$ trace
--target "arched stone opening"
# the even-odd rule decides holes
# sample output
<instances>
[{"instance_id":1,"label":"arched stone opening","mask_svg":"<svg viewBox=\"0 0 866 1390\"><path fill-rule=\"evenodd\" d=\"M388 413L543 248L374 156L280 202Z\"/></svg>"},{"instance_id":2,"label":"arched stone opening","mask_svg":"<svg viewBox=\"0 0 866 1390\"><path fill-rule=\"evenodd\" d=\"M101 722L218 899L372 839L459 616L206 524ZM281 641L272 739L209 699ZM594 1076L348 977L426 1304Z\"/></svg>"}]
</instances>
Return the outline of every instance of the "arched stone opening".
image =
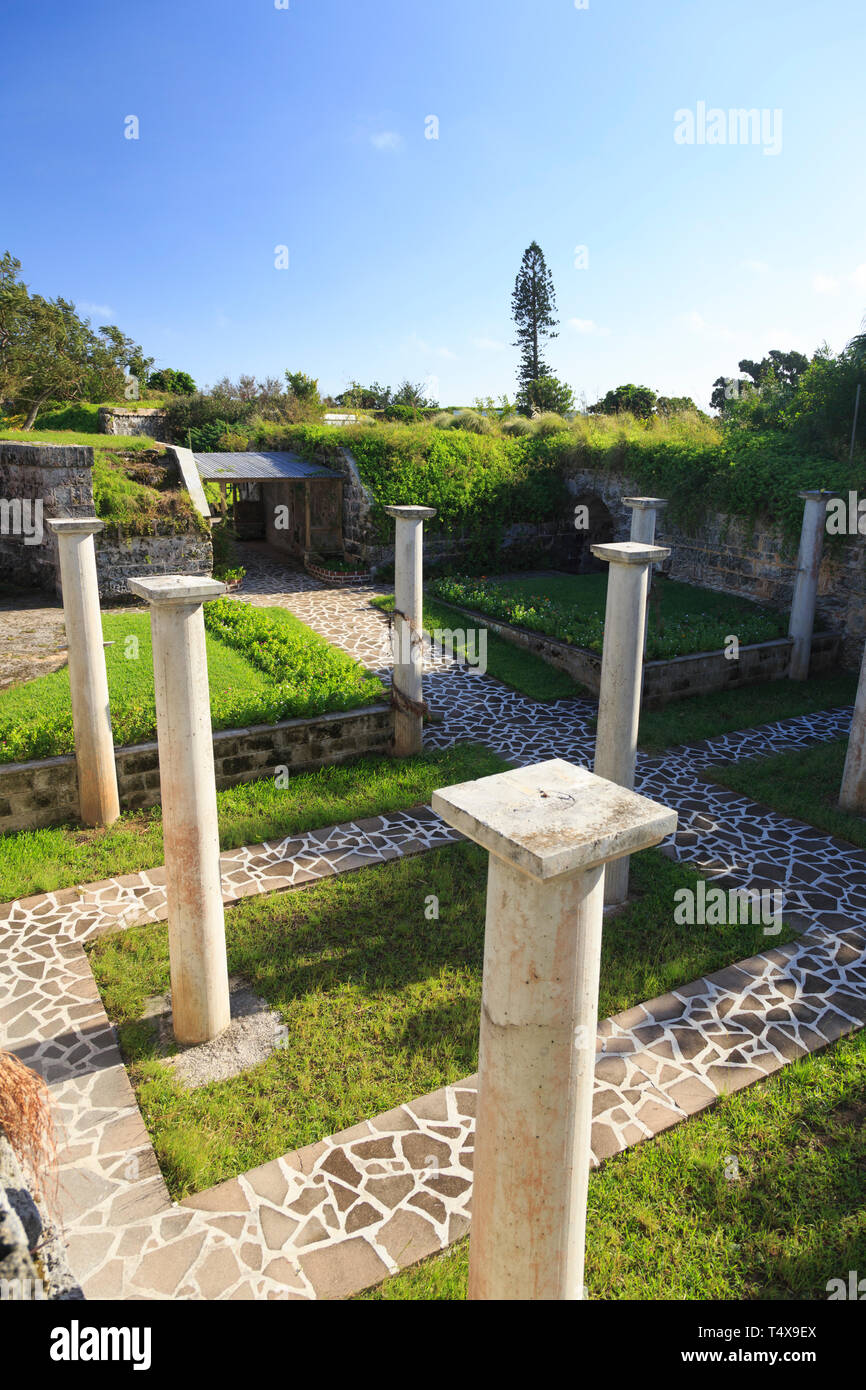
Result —
<instances>
[{"instance_id":1,"label":"arched stone opening","mask_svg":"<svg viewBox=\"0 0 866 1390\"><path fill-rule=\"evenodd\" d=\"M574 513L575 525L572 539L569 544L568 560L565 568L572 572L582 574L606 570L607 566L592 554L592 546L612 542L616 534L616 525L612 513L598 494L586 491L574 497Z\"/></svg>"}]
</instances>

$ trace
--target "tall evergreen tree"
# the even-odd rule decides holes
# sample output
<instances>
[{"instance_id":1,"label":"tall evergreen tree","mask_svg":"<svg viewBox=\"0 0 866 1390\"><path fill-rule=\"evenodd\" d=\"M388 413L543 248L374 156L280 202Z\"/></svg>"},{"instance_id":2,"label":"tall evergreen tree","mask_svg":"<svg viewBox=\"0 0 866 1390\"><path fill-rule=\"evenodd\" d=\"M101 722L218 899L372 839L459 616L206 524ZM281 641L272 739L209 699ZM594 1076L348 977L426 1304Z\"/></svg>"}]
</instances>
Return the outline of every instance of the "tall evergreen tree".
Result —
<instances>
[{"instance_id":1,"label":"tall evergreen tree","mask_svg":"<svg viewBox=\"0 0 866 1390\"><path fill-rule=\"evenodd\" d=\"M552 275L547 267L543 253L537 242L533 241L524 253L512 296L512 314L517 327L517 339L514 345L521 349L521 361L518 373L519 385L524 388L531 382L553 375L542 356L543 340L557 337L556 301Z\"/></svg>"}]
</instances>

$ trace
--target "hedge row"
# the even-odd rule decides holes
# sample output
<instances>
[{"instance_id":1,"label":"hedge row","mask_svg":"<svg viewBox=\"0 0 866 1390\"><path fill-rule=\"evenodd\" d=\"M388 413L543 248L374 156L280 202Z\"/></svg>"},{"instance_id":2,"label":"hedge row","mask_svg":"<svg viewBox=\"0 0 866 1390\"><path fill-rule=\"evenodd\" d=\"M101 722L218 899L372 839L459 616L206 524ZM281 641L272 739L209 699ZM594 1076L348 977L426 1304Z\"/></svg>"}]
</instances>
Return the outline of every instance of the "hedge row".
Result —
<instances>
[{"instance_id":1,"label":"hedge row","mask_svg":"<svg viewBox=\"0 0 866 1390\"><path fill-rule=\"evenodd\" d=\"M625 474L646 492L670 498L672 520L693 527L707 508L750 519L766 518L779 523L791 540L799 535L802 515L801 489L866 490L863 464L802 453L783 433L729 429L688 417L668 422L599 417L575 421L568 429L547 436L511 437L438 429L427 424L331 427L311 425L264 426L251 442L259 447L288 448L325 463L344 445L356 460L361 478L378 502L374 521L383 540L389 532L380 508L393 503L424 504L438 508L437 529L456 531L564 518L568 510L567 476L579 471L598 470Z\"/></svg>"}]
</instances>

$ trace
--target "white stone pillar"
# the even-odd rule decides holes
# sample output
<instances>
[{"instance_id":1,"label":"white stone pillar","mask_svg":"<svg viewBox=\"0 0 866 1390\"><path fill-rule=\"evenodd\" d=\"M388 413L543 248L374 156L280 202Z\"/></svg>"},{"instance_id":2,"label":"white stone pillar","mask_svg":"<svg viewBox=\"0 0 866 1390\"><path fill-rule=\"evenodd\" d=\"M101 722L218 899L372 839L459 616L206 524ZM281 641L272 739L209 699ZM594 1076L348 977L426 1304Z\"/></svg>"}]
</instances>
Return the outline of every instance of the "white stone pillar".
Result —
<instances>
[{"instance_id":1,"label":"white stone pillar","mask_svg":"<svg viewBox=\"0 0 866 1390\"><path fill-rule=\"evenodd\" d=\"M840 809L866 816L866 649L864 647L854 711L847 750L839 802Z\"/></svg>"},{"instance_id":2,"label":"white stone pillar","mask_svg":"<svg viewBox=\"0 0 866 1390\"><path fill-rule=\"evenodd\" d=\"M644 642L649 572L652 564L667 557L671 551L665 548L630 542L594 545L591 552L598 558L610 562L608 583L594 772L599 776L631 790L633 786L642 688ZM607 869L604 896L606 904L624 903L628 894L629 860L624 856Z\"/></svg>"},{"instance_id":3,"label":"white stone pillar","mask_svg":"<svg viewBox=\"0 0 866 1390\"><path fill-rule=\"evenodd\" d=\"M220 869L217 810L205 635L202 602L225 593L225 585L211 579L192 576L159 576L128 580L129 589L150 604L166 874L173 1026L177 1041L187 1045L211 1040L230 1024L230 1005Z\"/></svg>"},{"instance_id":4,"label":"white stone pillar","mask_svg":"<svg viewBox=\"0 0 866 1390\"><path fill-rule=\"evenodd\" d=\"M95 518L48 519L48 525L58 539L61 582L66 633L78 784L80 817L87 826L110 825L118 819L120 812L96 566L94 535L102 530L104 523Z\"/></svg>"},{"instance_id":5,"label":"white stone pillar","mask_svg":"<svg viewBox=\"0 0 866 1390\"><path fill-rule=\"evenodd\" d=\"M587 1191L589 1174L605 863L656 843L676 829L676 813L559 759L434 792L433 808L442 818L489 851L470 1267L469 1298L489 1300L576 1300L582 1298Z\"/></svg>"},{"instance_id":6,"label":"white stone pillar","mask_svg":"<svg viewBox=\"0 0 866 1390\"><path fill-rule=\"evenodd\" d=\"M658 513L668 505L668 500L649 497L622 498L624 505L632 510L630 541L650 546L655 543L655 532Z\"/></svg>"},{"instance_id":7,"label":"white stone pillar","mask_svg":"<svg viewBox=\"0 0 866 1390\"><path fill-rule=\"evenodd\" d=\"M811 490L797 494L805 503L789 629L789 636L793 639L788 674L790 679L800 681L807 679L809 672L819 572L822 555L827 501L836 494L829 491Z\"/></svg>"},{"instance_id":8,"label":"white stone pillar","mask_svg":"<svg viewBox=\"0 0 866 1390\"><path fill-rule=\"evenodd\" d=\"M423 717L421 708L423 701L423 522L436 516L436 510L427 506L385 506L386 513L396 519L395 554L395 606L394 629L395 647L392 686L396 705L394 751L397 756L406 756L422 751Z\"/></svg>"}]
</instances>

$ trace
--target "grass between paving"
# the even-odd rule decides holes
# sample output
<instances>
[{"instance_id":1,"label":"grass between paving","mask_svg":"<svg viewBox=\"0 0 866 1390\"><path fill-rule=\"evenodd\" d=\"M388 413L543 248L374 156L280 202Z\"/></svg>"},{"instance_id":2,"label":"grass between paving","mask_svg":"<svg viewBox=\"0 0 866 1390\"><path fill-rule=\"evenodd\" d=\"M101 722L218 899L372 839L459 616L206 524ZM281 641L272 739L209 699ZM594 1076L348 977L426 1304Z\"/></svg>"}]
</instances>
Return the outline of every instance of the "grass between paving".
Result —
<instances>
[{"instance_id":1,"label":"grass between paving","mask_svg":"<svg viewBox=\"0 0 866 1390\"><path fill-rule=\"evenodd\" d=\"M206 611L204 623L218 628L206 636L213 729L238 728L363 706L382 698L385 688L356 662L281 608L265 609L223 600L204 606L220 610L224 604L251 627L248 638ZM117 748L151 740L156 730L150 616L146 613L103 614L103 636L116 644L105 649L113 731ZM74 746L68 667L0 692L0 764L72 753Z\"/></svg>"},{"instance_id":2,"label":"grass between paving","mask_svg":"<svg viewBox=\"0 0 866 1390\"><path fill-rule=\"evenodd\" d=\"M814 677L802 682L780 680L678 700L661 709L641 712L638 746L646 752L659 752L680 744L693 743L725 733L748 729L799 715L837 709L853 705L857 688L857 675L838 672Z\"/></svg>"},{"instance_id":3,"label":"grass between paving","mask_svg":"<svg viewBox=\"0 0 866 1390\"><path fill-rule=\"evenodd\" d=\"M586 1274L587 1298L599 1300L827 1300L829 1281L866 1268L866 1034L862 1031L819 1054L804 1058L757 1086L717 1102L711 1109L644 1144L609 1160L590 1177L588 1206ZM469 1241L465 1239L446 1253L398 1275L358 1298L366 1300L461 1300L466 1297Z\"/></svg>"},{"instance_id":4,"label":"grass between paving","mask_svg":"<svg viewBox=\"0 0 866 1390\"><path fill-rule=\"evenodd\" d=\"M221 848L225 850L300 833L309 830L429 803L435 789L500 772L508 765L479 745L465 744L400 760L378 755L291 775L287 786L281 788L272 777L217 792ZM164 862L161 807L129 813L107 829L85 829L79 826L59 826L0 835L0 902L149 869Z\"/></svg>"},{"instance_id":5,"label":"grass between paving","mask_svg":"<svg viewBox=\"0 0 866 1390\"><path fill-rule=\"evenodd\" d=\"M848 740L840 739L766 758L753 759L734 764L709 767L703 771L702 776L767 805L782 815L794 817L862 848L866 848L866 818L841 810L838 806Z\"/></svg>"},{"instance_id":6,"label":"grass between paving","mask_svg":"<svg viewBox=\"0 0 866 1390\"><path fill-rule=\"evenodd\" d=\"M169 989L168 933L164 923L101 937L89 947L91 964L110 1018L119 1025L120 1042L154 1146L173 1198L183 1197L472 1073L476 1069L484 931L487 855L475 845L464 843L326 880L302 890L246 900L226 912L229 970L242 976L281 1013L288 1029L288 1046L241 1077L186 1093L155 1054L152 1027L141 1019L145 999ZM758 925L685 927L674 923L675 890L697 885L696 873L652 850L633 859L634 902L605 925L599 1013L611 1014L789 938L787 932L768 939Z\"/></svg>"},{"instance_id":7,"label":"grass between paving","mask_svg":"<svg viewBox=\"0 0 866 1390\"><path fill-rule=\"evenodd\" d=\"M487 674L521 693L541 702L576 697L593 698L590 693L565 673L553 667L531 652L522 649L507 641L480 624L476 624L477 630L487 632ZM457 632L466 629L467 617L455 608L425 594L423 610L425 632L431 633L437 630ZM371 603L385 613L393 611L395 601L393 595L374 598ZM454 642L454 655L459 659L465 655L465 643ZM477 645L472 656L477 663L478 652Z\"/></svg>"},{"instance_id":8,"label":"grass between paving","mask_svg":"<svg viewBox=\"0 0 866 1390\"><path fill-rule=\"evenodd\" d=\"M603 643L608 573L577 575L554 573L474 579L457 576L434 579L429 587L436 596L497 617L523 627L601 654ZM656 576L652 599L649 612L647 655L649 659L667 659L683 655L722 649L730 633L738 636L741 644L769 641L784 635L786 628L784 617L751 601Z\"/></svg>"}]
</instances>

